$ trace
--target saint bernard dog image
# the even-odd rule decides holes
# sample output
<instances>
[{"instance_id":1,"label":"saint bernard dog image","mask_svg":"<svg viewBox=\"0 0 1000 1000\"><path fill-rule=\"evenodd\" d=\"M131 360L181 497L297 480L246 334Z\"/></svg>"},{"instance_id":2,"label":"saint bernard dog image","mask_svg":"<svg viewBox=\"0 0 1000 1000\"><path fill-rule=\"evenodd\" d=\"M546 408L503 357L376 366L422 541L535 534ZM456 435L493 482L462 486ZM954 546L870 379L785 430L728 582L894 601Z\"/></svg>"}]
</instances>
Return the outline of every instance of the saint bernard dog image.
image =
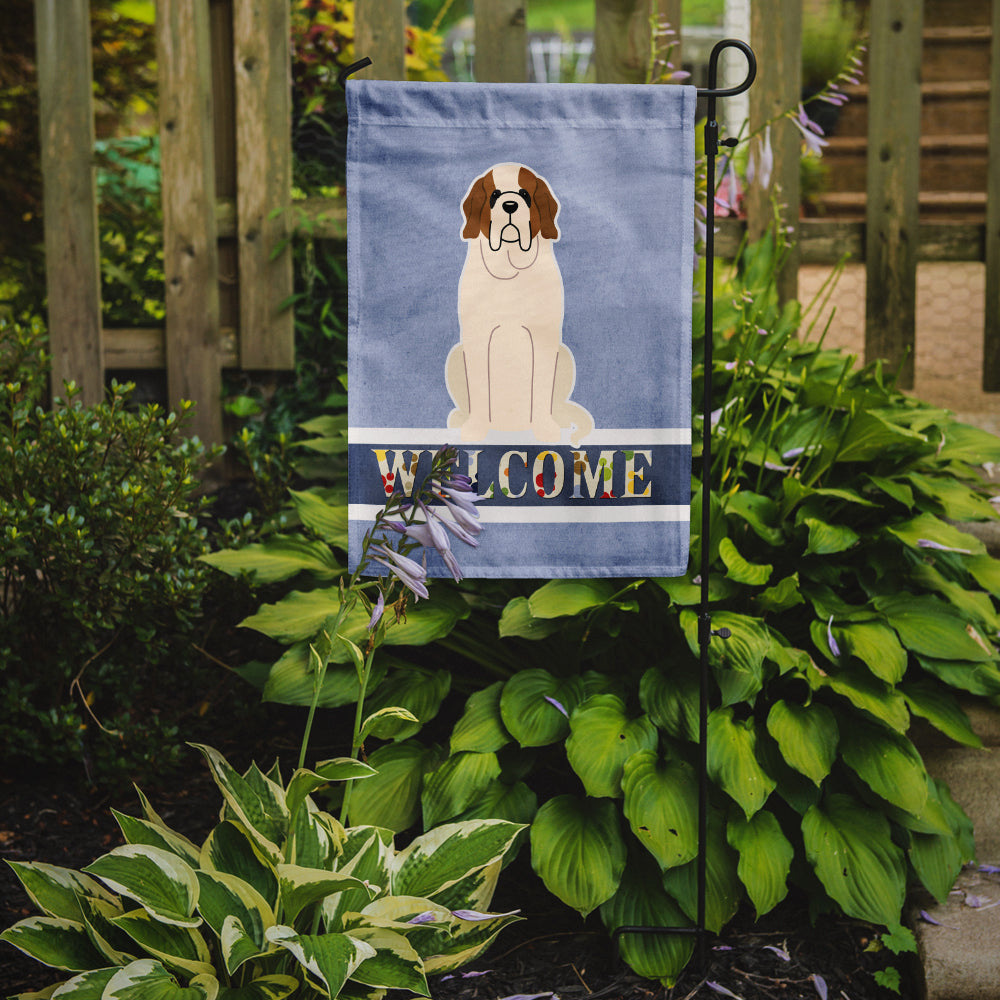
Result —
<instances>
[{"instance_id":1,"label":"saint bernard dog image","mask_svg":"<svg viewBox=\"0 0 1000 1000\"><path fill-rule=\"evenodd\" d=\"M560 234L556 219L560 205L546 180L521 163L503 163L494 166L473 181L461 203L465 219L461 237L469 243L458 291L460 339L446 359L446 385L455 406L448 418L448 427L458 430L462 442L484 442L490 431L530 431L540 443L560 443L565 429L576 447L594 428L593 418L585 408L570 400L576 377L575 360L562 339L564 308L563 283L554 248Z\"/></svg>"}]
</instances>

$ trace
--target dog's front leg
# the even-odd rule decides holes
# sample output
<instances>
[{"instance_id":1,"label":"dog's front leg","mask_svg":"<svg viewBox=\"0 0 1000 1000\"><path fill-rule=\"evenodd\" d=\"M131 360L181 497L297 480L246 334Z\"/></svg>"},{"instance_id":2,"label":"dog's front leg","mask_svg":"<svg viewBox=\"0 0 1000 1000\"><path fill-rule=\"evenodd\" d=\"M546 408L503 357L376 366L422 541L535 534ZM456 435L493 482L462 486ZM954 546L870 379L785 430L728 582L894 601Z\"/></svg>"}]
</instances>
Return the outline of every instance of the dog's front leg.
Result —
<instances>
[{"instance_id":1,"label":"dog's front leg","mask_svg":"<svg viewBox=\"0 0 1000 1000\"><path fill-rule=\"evenodd\" d=\"M533 360L531 429L537 440L544 443L558 443L561 438L561 429L552 412L555 379L558 356L558 339L555 349L540 348L539 344L535 343Z\"/></svg>"},{"instance_id":2,"label":"dog's front leg","mask_svg":"<svg viewBox=\"0 0 1000 1000\"><path fill-rule=\"evenodd\" d=\"M463 337L464 345L464 360L469 401L469 414L461 429L460 437L464 441L479 441L484 439L489 431L490 423L489 349L490 331L485 328L478 328L471 336Z\"/></svg>"}]
</instances>

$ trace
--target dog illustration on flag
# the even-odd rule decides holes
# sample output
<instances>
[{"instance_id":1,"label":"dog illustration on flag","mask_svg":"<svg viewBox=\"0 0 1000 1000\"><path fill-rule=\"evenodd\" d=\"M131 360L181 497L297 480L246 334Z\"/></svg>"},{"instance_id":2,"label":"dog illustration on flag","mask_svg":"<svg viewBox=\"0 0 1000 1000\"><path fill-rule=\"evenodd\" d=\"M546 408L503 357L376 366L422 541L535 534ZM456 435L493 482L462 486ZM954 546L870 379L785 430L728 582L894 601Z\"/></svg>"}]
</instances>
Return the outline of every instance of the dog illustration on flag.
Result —
<instances>
[{"instance_id":1,"label":"dog illustration on flag","mask_svg":"<svg viewBox=\"0 0 1000 1000\"><path fill-rule=\"evenodd\" d=\"M574 357L562 340L564 305L563 281L553 250L560 233L555 219L560 205L545 179L520 163L497 164L473 181L462 203L465 220L462 236L469 246L459 285L458 300L460 339L446 359L446 385L456 407L448 416L448 427L458 429L463 442L484 441L490 431L531 430L538 442L559 444L564 429L570 429L570 442L576 447L594 428L593 418L585 408L570 400L576 374Z\"/></svg>"}]
</instances>

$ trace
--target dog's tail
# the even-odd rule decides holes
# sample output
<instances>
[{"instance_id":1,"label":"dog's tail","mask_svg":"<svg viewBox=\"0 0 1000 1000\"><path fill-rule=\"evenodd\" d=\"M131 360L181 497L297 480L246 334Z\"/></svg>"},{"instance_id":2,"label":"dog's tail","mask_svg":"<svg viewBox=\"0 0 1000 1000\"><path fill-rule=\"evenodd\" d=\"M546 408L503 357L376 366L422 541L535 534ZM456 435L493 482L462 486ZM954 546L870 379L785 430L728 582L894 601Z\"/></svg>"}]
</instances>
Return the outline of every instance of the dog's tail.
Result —
<instances>
[{"instance_id":1,"label":"dog's tail","mask_svg":"<svg viewBox=\"0 0 1000 1000\"><path fill-rule=\"evenodd\" d=\"M561 426L574 425L570 435L570 442L575 448L594 430L595 424L593 418L588 410L576 403L568 400L559 408L560 413L554 415Z\"/></svg>"}]
</instances>

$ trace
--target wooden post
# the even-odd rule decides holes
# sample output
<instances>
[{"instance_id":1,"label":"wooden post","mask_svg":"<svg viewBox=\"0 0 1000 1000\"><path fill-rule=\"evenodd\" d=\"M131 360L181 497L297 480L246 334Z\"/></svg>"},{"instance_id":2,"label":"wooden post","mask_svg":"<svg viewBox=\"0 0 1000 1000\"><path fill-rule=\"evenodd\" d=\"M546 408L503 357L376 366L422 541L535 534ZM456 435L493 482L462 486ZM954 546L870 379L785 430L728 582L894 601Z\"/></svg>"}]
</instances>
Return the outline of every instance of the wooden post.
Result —
<instances>
[{"instance_id":1,"label":"wooden post","mask_svg":"<svg viewBox=\"0 0 1000 1000\"><path fill-rule=\"evenodd\" d=\"M666 38L666 44L660 47L664 55L671 41L675 43L669 57L675 71L682 70L683 53L682 48L682 0L654 0L656 7L656 17L659 22L665 22L675 34Z\"/></svg>"},{"instance_id":2,"label":"wooden post","mask_svg":"<svg viewBox=\"0 0 1000 1000\"><path fill-rule=\"evenodd\" d=\"M991 75L990 91L986 234L985 258L986 264L985 321L983 361L983 390L990 392L1000 391L1000 0L994 0L992 10Z\"/></svg>"},{"instance_id":3,"label":"wooden post","mask_svg":"<svg viewBox=\"0 0 1000 1000\"><path fill-rule=\"evenodd\" d=\"M164 222L164 265L166 280L166 342L168 397L171 404L187 398L197 404L191 431L208 443L220 443L223 437L220 382L218 265L208 0L159 0L156 25L159 81L162 194Z\"/></svg>"},{"instance_id":4,"label":"wooden post","mask_svg":"<svg viewBox=\"0 0 1000 1000\"><path fill-rule=\"evenodd\" d=\"M282 305L293 292L293 272L288 209L291 201L292 156L289 123L291 114L290 41L290 8L287 0L250 0L234 4L234 60L236 88L237 209L240 291L239 336L240 364L245 369L294 369L294 328L292 311ZM284 248L275 257L275 249L284 242Z\"/></svg>"},{"instance_id":5,"label":"wooden post","mask_svg":"<svg viewBox=\"0 0 1000 1000\"><path fill-rule=\"evenodd\" d=\"M646 83L650 63L652 0L595 0L594 59L597 83Z\"/></svg>"},{"instance_id":6,"label":"wooden post","mask_svg":"<svg viewBox=\"0 0 1000 1000\"><path fill-rule=\"evenodd\" d=\"M386 80L402 80L406 79L405 58L405 0L363 0L355 5L355 57L359 59L366 55L373 60L373 65L359 72L355 76Z\"/></svg>"},{"instance_id":7,"label":"wooden post","mask_svg":"<svg viewBox=\"0 0 1000 1000\"><path fill-rule=\"evenodd\" d=\"M866 270L867 274L865 360L885 359L893 370L900 369L899 387L912 388L915 368L916 270L918 243L918 206L921 96L920 77L922 46L923 3L912 0L872 0L870 12L868 151L867 155Z\"/></svg>"},{"instance_id":8,"label":"wooden post","mask_svg":"<svg viewBox=\"0 0 1000 1000\"><path fill-rule=\"evenodd\" d=\"M800 0L757 0L751 7L751 39L759 69L755 84L749 91L750 131L754 132L775 117L797 107L801 99L801 63L802 7ZM791 236L793 243L776 280L780 301L796 299L798 292L799 247L800 165L802 136L793 123L781 118L772 124L771 132L774 166L768 187L763 189L757 178L747 194L748 235L752 241L761 238L775 219L774 203L779 205L779 226L793 228ZM734 135L740 123L731 122L726 132Z\"/></svg>"},{"instance_id":9,"label":"wooden post","mask_svg":"<svg viewBox=\"0 0 1000 1000\"><path fill-rule=\"evenodd\" d=\"M101 330L100 276L93 125L91 37L88 0L35 0L41 151L44 191L44 221L50 351L52 356L51 385L53 395L63 396L63 381L75 381L80 388L80 400L88 405L100 402L105 392Z\"/></svg>"},{"instance_id":10,"label":"wooden post","mask_svg":"<svg viewBox=\"0 0 1000 1000\"><path fill-rule=\"evenodd\" d=\"M526 27L524 0L475 0L474 7L475 31L475 52L474 75L477 82L524 82L527 78Z\"/></svg>"}]
</instances>

